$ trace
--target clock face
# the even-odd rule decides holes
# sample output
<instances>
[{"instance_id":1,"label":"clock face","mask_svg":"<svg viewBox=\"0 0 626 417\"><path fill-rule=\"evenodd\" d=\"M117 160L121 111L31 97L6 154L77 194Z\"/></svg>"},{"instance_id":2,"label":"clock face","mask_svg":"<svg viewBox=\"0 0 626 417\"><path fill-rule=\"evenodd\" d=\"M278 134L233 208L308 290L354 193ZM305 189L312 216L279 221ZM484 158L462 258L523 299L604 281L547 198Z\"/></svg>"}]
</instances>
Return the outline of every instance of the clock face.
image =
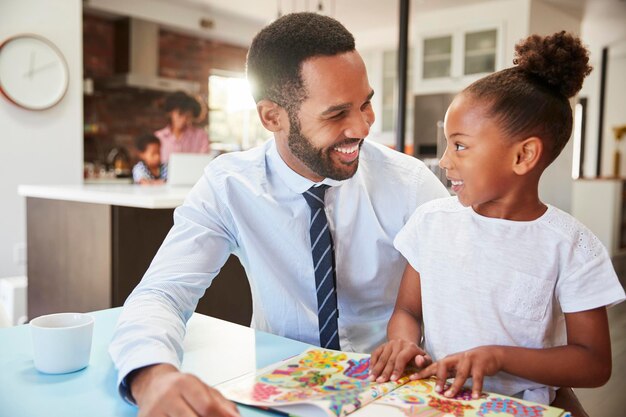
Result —
<instances>
[{"instance_id":1,"label":"clock face","mask_svg":"<svg viewBox=\"0 0 626 417\"><path fill-rule=\"evenodd\" d=\"M58 48L44 38L36 35L21 35L7 39L0 47L0 92L13 103L24 108L35 110L42 110L51 107L59 102L67 91L69 78L67 64Z\"/></svg>"}]
</instances>

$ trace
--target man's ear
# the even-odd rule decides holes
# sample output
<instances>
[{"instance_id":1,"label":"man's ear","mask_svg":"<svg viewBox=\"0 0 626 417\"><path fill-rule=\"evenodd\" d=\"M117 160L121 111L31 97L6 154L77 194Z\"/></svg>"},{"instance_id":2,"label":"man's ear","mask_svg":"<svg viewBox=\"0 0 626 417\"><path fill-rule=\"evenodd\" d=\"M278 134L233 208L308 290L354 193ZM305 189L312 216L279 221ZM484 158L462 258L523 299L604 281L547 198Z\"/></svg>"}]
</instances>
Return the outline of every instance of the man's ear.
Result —
<instances>
[{"instance_id":1,"label":"man's ear","mask_svg":"<svg viewBox=\"0 0 626 417\"><path fill-rule=\"evenodd\" d=\"M513 167L514 172L518 175L524 175L533 170L541 161L544 149L543 142L539 137L529 137L518 143L516 147L516 160Z\"/></svg>"},{"instance_id":2,"label":"man's ear","mask_svg":"<svg viewBox=\"0 0 626 417\"><path fill-rule=\"evenodd\" d=\"M262 99L257 104L257 111L260 119L264 127L275 134L285 128L285 120L283 116L284 109L276 103L266 99Z\"/></svg>"}]
</instances>

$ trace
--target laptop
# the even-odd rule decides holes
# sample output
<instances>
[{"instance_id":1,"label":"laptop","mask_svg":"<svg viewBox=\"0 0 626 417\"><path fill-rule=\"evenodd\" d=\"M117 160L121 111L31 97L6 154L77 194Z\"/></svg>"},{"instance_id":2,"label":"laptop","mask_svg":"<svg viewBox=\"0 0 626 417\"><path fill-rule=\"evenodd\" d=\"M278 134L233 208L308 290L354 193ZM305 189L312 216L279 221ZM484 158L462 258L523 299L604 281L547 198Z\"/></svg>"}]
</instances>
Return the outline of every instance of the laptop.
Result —
<instances>
[{"instance_id":1,"label":"laptop","mask_svg":"<svg viewBox=\"0 0 626 417\"><path fill-rule=\"evenodd\" d=\"M192 153L172 153L170 155L167 170L167 184L170 186L192 186L200 179L203 174L204 170L208 163L214 159L214 156L210 154Z\"/></svg>"}]
</instances>

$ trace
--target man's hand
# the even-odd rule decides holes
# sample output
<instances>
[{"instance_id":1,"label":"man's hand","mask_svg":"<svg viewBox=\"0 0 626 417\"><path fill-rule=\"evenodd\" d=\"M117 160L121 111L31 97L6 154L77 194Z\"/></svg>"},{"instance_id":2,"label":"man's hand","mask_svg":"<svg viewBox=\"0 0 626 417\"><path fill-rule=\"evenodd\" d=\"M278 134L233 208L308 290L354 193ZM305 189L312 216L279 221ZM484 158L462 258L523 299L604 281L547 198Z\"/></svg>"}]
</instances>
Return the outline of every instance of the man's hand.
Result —
<instances>
[{"instance_id":1,"label":"man's hand","mask_svg":"<svg viewBox=\"0 0 626 417\"><path fill-rule=\"evenodd\" d=\"M139 408L139 416L162 417L160 416L177 417L212 416L210 417L238 417L239 414L235 405L226 399L216 390L208 386L195 376L179 372L174 366L167 364L157 364L141 369L131 380L131 393Z\"/></svg>"},{"instance_id":2,"label":"man's hand","mask_svg":"<svg viewBox=\"0 0 626 417\"><path fill-rule=\"evenodd\" d=\"M378 382L395 381L402 375L408 363L412 361L419 369L429 365L432 361L429 355L424 351L415 343L400 339L394 339L375 349L371 355L370 364L370 380Z\"/></svg>"},{"instance_id":3,"label":"man's hand","mask_svg":"<svg viewBox=\"0 0 626 417\"><path fill-rule=\"evenodd\" d=\"M444 388L446 381L449 377L453 377L454 381L450 387L442 394L448 397L453 397L460 391L467 379L471 377L473 382L472 391L472 398L479 398L482 391L484 377L494 375L502 369L502 359L496 346L484 346L447 356L444 358L432 364L416 374L411 376L411 379L421 379L436 375L437 379L435 390L440 393Z\"/></svg>"}]
</instances>

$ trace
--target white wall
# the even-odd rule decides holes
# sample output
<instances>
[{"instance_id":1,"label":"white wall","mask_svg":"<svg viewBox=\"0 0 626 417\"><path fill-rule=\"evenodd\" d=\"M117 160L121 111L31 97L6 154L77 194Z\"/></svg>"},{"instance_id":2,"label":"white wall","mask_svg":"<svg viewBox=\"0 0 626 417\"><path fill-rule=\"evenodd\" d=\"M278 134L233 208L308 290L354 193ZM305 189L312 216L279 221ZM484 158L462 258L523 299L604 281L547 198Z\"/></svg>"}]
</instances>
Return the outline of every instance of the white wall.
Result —
<instances>
[{"instance_id":1,"label":"white wall","mask_svg":"<svg viewBox=\"0 0 626 417\"><path fill-rule=\"evenodd\" d=\"M539 190L541 200L571 213L573 185L572 173L573 155L573 142L571 138L559 156L546 170L541 178ZM533 0L531 4L529 34L547 35L564 30L576 35L580 35L581 21L539 0Z\"/></svg>"},{"instance_id":2,"label":"white wall","mask_svg":"<svg viewBox=\"0 0 626 417\"><path fill-rule=\"evenodd\" d=\"M82 6L80 0L0 0L0 42L13 34L28 32L39 34L49 39L62 51L69 67L70 77L68 90L61 102L49 110L39 111L24 110L9 103L4 97L0 97L0 197L1 201L0 232L0 277L25 274L25 265L17 265L14 260L15 245L24 245L26 241L25 208L25 199L17 195L18 184L80 184L82 180L82 134L83 112L82 89Z\"/></svg>"},{"instance_id":3,"label":"white wall","mask_svg":"<svg viewBox=\"0 0 626 417\"><path fill-rule=\"evenodd\" d=\"M585 155L583 174L587 177L594 177L596 170L599 106L600 68L602 47L626 40L626 3L612 0L595 0L587 2L587 7L581 25L581 35L591 52L591 63L595 69L586 80L580 95L588 98L587 109L587 119ZM612 159L615 146L615 141L605 131L603 142L602 169L601 175L607 176L612 174ZM626 106L626 102L622 101L621 112Z\"/></svg>"}]
</instances>

